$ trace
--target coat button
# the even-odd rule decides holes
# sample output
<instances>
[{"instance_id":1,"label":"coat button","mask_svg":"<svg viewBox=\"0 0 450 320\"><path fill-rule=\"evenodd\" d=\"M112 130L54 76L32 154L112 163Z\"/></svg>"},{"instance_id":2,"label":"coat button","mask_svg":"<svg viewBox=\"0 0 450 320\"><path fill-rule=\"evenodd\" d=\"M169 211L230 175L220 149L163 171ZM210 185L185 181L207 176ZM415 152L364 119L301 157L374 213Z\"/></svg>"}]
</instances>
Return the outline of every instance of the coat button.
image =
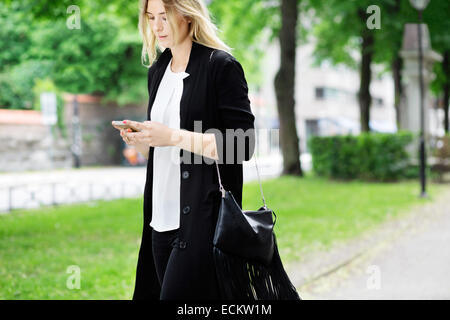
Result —
<instances>
[{"instance_id":1,"label":"coat button","mask_svg":"<svg viewBox=\"0 0 450 320\"><path fill-rule=\"evenodd\" d=\"M186 248L186 242L181 240L179 243L179 247L182 249Z\"/></svg>"},{"instance_id":2,"label":"coat button","mask_svg":"<svg viewBox=\"0 0 450 320\"><path fill-rule=\"evenodd\" d=\"M187 171L183 171L182 175L183 179L187 179L189 176L189 172Z\"/></svg>"},{"instance_id":3,"label":"coat button","mask_svg":"<svg viewBox=\"0 0 450 320\"><path fill-rule=\"evenodd\" d=\"M190 208L191 207L187 206L183 208L183 213L186 214L190 212Z\"/></svg>"}]
</instances>

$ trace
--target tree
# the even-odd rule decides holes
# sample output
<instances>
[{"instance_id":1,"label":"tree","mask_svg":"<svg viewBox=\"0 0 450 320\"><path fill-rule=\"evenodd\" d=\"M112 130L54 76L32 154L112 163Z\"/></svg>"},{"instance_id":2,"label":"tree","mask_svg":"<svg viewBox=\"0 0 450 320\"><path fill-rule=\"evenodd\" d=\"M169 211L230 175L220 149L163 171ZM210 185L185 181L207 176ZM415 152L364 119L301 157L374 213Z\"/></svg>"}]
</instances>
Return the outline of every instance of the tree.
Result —
<instances>
[{"instance_id":1,"label":"tree","mask_svg":"<svg viewBox=\"0 0 450 320\"><path fill-rule=\"evenodd\" d=\"M270 31L269 41L274 39L274 26L278 17L278 6L275 6L266 0L230 0L226 1L214 0L209 3L209 9L211 13L213 22L219 27L219 35L232 49L232 53L240 62L244 68L250 89L256 90L261 85L263 68L261 61L265 53L266 31Z\"/></svg>"},{"instance_id":2,"label":"tree","mask_svg":"<svg viewBox=\"0 0 450 320\"><path fill-rule=\"evenodd\" d=\"M442 97L442 105L444 112L444 121L443 126L446 133L449 133L449 114L450 92L450 37L449 33L450 27L450 1L431 1L424 12L423 17L429 28L432 48L443 56L442 62L434 65L434 72L436 76L431 85L433 91L437 97Z\"/></svg>"},{"instance_id":3,"label":"tree","mask_svg":"<svg viewBox=\"0 0 450 320\"><path fill-rule=\"evenodd\" d=\"M319 23L314 27L313 32L317 41L315 50L316 62L318 64L325 60L329 60L334 64L344 64L351 68L359 68L360 78L360 84L358 92L358 97L360 112L360 119L361 131L369 131L370 109L372 98L370 92L370 85L372 77L372 72L371 65L374 59L376 46L376 40L380 31L378 28L369 29L367 22L371 15L366 11L374 2L370 0L352 1L326 0L328 1L311 1L311 7L319 19ZM383 0L377 2L377 8L384 7L387 3L391 3L391 0ZM360 52L360 61L355 63L352 54L356 50Z\"/></svg>"},{"instance_id":4,"label":"tree","mask_svg":"<svg viewBox=\"0 0 450 320\"><path fill-rule=\"evenodd\" d=\"M297 30L298 5L297 1L287 0L282 0L280 9L281 13L281 27L279 35L280 49L280 67L275 77L274 81L280 125L280 135L281 147L283 155L283 169L282 174L303 175L300 162L299 140L297 135L295 111L295 98L294 100L295 86L296 46Z\"/></svg>"},{"instance_id":5,"label":"tree","mask_svg":"<svg viewBox=\"0 0 450 320\"><path fill-rule=\"evenodd\" d=\"M66 27L64 21L58 20L54 22L40 22L38 31L33 33L33 41L35 45L29 52L30 57L37 60L44 60L53 62L53 70L51 77L59 88L65 91L73 93L104 94L105 100L115 101L121 104L141 102L145 100L146 94L146 69L140 63L141 44L137 34L127 36L120 32L120 27L114 17L98 15L83 18L80 29L71 30Z\"/></svg>"},{"instance_id":6,"label":"tree","mask_svg":"<svg viewBox=\"0 0 450 320\"><path fill-rule=\"evenodd\" d=\"M400 103L403 91L402 78L403 60L400 54L402 44L403 28L405 21L405 17L402 13L402 3L406 3L402 0L396 0L391 3L386 3L385 10L385 19L383 19L383 30L385 31L380 34L379 41L384 46L380 46L376 51L380 58L375 60L378 62L384 62L388 68L391 68L394 86L394 107L396 111L396 120L397 128L400 128Z\"/></svg>"},{"instance_id":7,"label":"tree","mask_svg":"<svg viewBox=\"0 0 450 320\"><path fill-rule=\"evenodd\" d=\"M443 80L440 80L443 94L444 123L443 124L445 132L449 134L449 114L450 94L450 49L444 50L443 61L441 66L442 72L440 78Z\"/></svg>"},{"instance_id":8,"label":"tree","mask_svg":"<svg viewBox=\"0 0 450 320\"><path fill-rule=\"evenodd\" d=\"M404 27L405 23L418 23L418 18L417 11L413 8L408 0L396 0L393 2L386 2L384 8L383 31L377 41L383 44L376 47L374 61L385 64L387 68L391 68L394 80L395 96L395 105L397 112L397 122L398 124L399 111L398 106L402 92L401 75L403 64L399 53L402 45ZM430 33L432 49L442 54L444 58L442 64L435 64L434 69L436 76L435 80L431 83L431 88L436 96L443 95L443 104L445 113L444 126L448 132L448 87L450 72L448 65L448 52L446 60L446 53L450 47L450 38L447 34L450 27L450 3L446 1L431 0L423 14L423 22L427 24Z\"/></svg>"},{"instance_id":9,"label":"tree","mask_svg":"<svg viewBox=\"0 0 450 320\"><path fill-rule=\"evenodd\" d=\"M256 88L260 82L260 73L264 69L260 62L263 54L264 36L270 42L279 39L280 47L280 68L274 80L274 86L276 95L278 115L280 123L280 141L283 159L283 167L282 174L303 175L301 168L299 142L296 125L294 91L295 87L295 58L296 46L299 30L297 23L298 8L300 1L284 0L280 1L260 0L233 0L229 1L212 1L209 8L213 13L215 20L222 30L224 37L235 50L235 54L243 63L245 69L250 71L250 81Z\"/></svg>"},{"instance_id":10,"label":"tree","mask_svg":"<svg viewBox=\"0 0 450 320\"><path fill-rule=\"evenodd\" d=\"M329 60L335 64L341 63L353 68L360 67L360 87L359 92L361 127L363 131L367 129L370 118L370 103L371 99L369 90L371 74L371 63L385 64L385 71L391 70L394 78L395 97L394 101L397 111L397 121L398 123L399 111L398 107L402 91L401 76L402 60L399 54L401 49L404 27L404 23L417 23L417 12L411 6L408 0L380 0L376 2L363 0L357 1L324 0L311 2L312 6L320 20L313 30L318 42L316 48L317 64L324 60ZM432 0L424 12L424 21L429 27L433 49L441 53L445 58L450 42L448 34L450 17L449 1ZM435 92L442 92L444 97L444 107L446 111L446 128L448 128L448 84L449 80L448 60L444 59L443 63L435 68L437 77L432 86ZM363 12L372 4L376 4L380 9L382 21L380 30L369 30L366 25L368 15ZM359 48L361 55L361 62L356 65L351 56L351 51Z\"/></svg>"},{"instance_id":11,"label":"tree","mask_svg":"<svg viewBox=\"0 0 450 320\"><path fill-rule=\"evenodd\" d=\"M51 78L61 90L76 93L103 94L106 101L114 101L121 105L128 103L139 103L145 100L147 94L146 81L146 68L141 65L140 57L142 45L137 28L137 3L133 2L127 7L122 8L122 12L136 11L134 16L120 15L119 5L127 3L117 0L106 4L103 8L97 3L92 5L86 1L77 2L81 9L81 29L69 29L65 23L70 14L66 13L70 2L26 1L19 2L6 2L7 5L0 5L0 17L6 17L0 20L0 48L6 48L0 52L0 72L7 67L11 71L0 76L0 89L2 96L0 103L4 106L16 108L30 108L30 101L36 100L32 97L32 89L35 79ZM12 81L16 70L33 70L26 73L27 81ZM25 64L32 61L31 68L18 68L16 64ZM134 18L136 23L131 23Z\"/></svg>"},{"instance_id":12,"label":"tree","mask_svg":"<svg viewBox=\"0 0 450 320\"><path fill-rule=\"evenodd\" d=\"M10 8L1 3L0 4L0 72L4 72L7 67L20 63L23 58L23 56L31 46L29 25L25 21L25 14L21 11L19 6L15 4Z\"/></svg>"}]
</instances>

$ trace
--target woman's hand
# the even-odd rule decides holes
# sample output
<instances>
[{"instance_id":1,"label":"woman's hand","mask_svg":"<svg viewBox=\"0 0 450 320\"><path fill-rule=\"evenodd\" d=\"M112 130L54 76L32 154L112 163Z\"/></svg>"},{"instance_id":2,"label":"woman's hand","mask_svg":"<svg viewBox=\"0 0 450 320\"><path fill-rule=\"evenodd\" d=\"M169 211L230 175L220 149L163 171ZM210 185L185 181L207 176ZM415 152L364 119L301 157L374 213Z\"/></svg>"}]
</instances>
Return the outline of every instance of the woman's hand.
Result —
<instances>
[{"instance_id":1,"label":"woman's hand","mask_svg":"<svg viewBox=\"0 0 450 320\"><path fill-rule=\"evenodd\" d=\"M184 130L170 128L163 124L154 121L134 122L136 121L125 120L124 122L138 132L131 132L131 129L126 130L122 129L120 133L123 139L128 145L132 145L148 159L148 151L149 147L166 146L176 146L182 149L213 159L218 160L218 152L214 134L206 134Z\"/></svg>"},{"instance_id":2,"label":"woman's hand","mask_svg":"<svg viewBox=\"0 0 450 320\"><path fill-rule=\"evenodd\" d=\"M127 130L122 129L120 133L124 141L129 145L145 145L150 147L174 146L178 140L175 136L175 129L170 128L163 124L158 122L153 121L149 121L139 122L129 120L126 120L123 122L127 124L139 132L127 132Z\"/></svg>"}]
</instances>

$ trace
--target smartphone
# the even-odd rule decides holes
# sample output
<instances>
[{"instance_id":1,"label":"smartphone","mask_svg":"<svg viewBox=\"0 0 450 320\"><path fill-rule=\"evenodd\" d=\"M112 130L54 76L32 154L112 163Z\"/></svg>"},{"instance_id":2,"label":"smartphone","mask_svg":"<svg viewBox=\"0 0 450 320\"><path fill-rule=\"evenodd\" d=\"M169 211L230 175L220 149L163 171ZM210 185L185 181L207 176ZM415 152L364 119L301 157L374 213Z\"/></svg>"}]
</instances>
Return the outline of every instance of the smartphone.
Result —
<instances>
[{"instance_id":1,"label":"smartphone","mask_svg":"<svg viewBox=\"0 0 450 320\"><path fill-rule=\"evenodd\" d=\"M128 124L124 124L123 121L112 121L112 124L115 128L120 129L130 129L134 132L139 132L133 127L132 127Z\"/></svg>"}]
</instances>

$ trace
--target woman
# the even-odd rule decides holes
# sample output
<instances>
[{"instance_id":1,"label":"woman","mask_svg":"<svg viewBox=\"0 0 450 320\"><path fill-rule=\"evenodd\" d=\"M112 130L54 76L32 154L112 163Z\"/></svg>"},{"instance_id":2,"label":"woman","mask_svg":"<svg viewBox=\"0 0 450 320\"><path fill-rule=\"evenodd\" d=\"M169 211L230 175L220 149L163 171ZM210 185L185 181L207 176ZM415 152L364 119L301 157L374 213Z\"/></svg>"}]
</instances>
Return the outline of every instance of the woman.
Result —
<instances>
[{"instance_id":1,"label":"woman","mask_svg":"<svg viewBox=\"0 0 450 320\"><path fill-rule=\"evenodd\" d=\"M238 204L242 207L242 188L243 182L242 161L251 159L254 148L254 116L251 111L247 85L241 64L229 53L229 49L216 35L216 27L211 23L208 11L202 0L145 0L141 2L139 27L143 40L143 56L148 55L151 66L148 73L149 102L147 117L148 121L142 123L125 120L128 124L139 132L120 131L125 143L135 146L148 160L146 184L144 194L144 215L143 232L137 267L135 288L133 299L220 299L221 295L215 272L212 245L221 197L215 160L220 163L219 168L224 188L232 192ZM156 41L164 50L156 61Z\"/></svg>"}]
</instances>

